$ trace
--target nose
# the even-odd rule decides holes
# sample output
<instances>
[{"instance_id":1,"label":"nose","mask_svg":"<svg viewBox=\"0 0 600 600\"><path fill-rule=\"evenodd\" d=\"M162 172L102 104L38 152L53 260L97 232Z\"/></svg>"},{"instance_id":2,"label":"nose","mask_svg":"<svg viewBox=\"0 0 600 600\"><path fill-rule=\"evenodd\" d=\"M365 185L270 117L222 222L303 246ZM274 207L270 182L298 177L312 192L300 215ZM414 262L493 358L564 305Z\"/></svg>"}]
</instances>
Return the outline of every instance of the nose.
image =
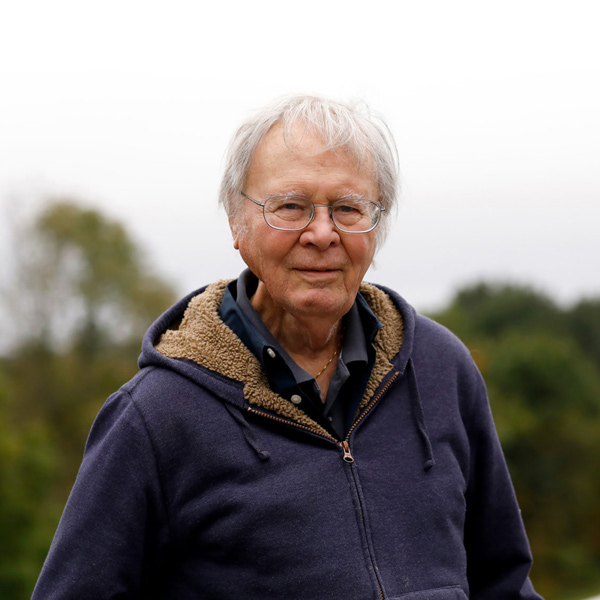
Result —
<instances>
[{"instance_id":1,"label":"nose","mask_svg":"<svg viewBox=\"0 0 600 600\"><path fill-rule=\"evenodd\" d=\"M338 244L340 240L339 232L336 227L331 217L330 208L327 206L315 206L315 213L313 219L310 223L302 232L300 239L301 243L308 245L313 245L322 250L326 250L329 246Z\"/></svg>"}]
</instances>

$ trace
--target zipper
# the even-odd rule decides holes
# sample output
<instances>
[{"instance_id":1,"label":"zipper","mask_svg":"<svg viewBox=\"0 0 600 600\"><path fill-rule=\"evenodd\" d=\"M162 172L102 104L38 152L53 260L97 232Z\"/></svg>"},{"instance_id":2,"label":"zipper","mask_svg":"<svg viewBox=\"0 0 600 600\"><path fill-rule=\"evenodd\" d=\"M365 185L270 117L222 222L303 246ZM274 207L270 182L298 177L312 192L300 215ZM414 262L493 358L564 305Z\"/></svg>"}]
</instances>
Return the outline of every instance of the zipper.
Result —
<instances>
[{"instance_id":1,"label":"zipper","mask_svg":"<svg viewBox=\"0 0 600 600\"><path fill-rule=\"evenodd\" d=\"M255 409L252 407L247 407L249 412L268 418L274 421L289 425L306 431L323 438L336 442L343 449L343 460L350 464L357 497L359 503L364 532L367 536L367 530L365 521L364 510L356 479L352 465L354 458L351 452L349 444L349 437L357 426L366 416L385 393L401 373L397 370L377 395L365 408L351 427L343 441L337 441L333 436L325 435L309 427L284 418L275 416ZM379 590L380 600L385 600L382 583L373 557L369 551L371 562Z\"/></svg>"},{"instance_id":2,"label":"zipper","mask_svg":"<svg viewBox=\"0 0 600 600\"><path fill-rule=\"evenodd\" d=\"M353 458L351 456L348 444L349 438L351 434L357 426L366 416L385 393L401 373L397 370L377 395L366 407L353 424L348 432L344 441L339 443L346 453L346 449L352 460L348 460L347 462L353 462ZM346 460L346 455L344 455L344 460Z\"/></svg>"},{"instance_id":3,"label":"zipper","mask_svg":"<svg viewBox=\"0 0 600 600\"><path fill-rule=\"evenodd\" d=\"M269 413L258 410L250 406L247 409L248 412L270 419L274 421L298 428L338 444L343 449L343 460L348 463L353 463L354 461L349 445L349 437L357 426L366 416L385 393L401 373L397 370L377 395L370 402L351 427L343 441L336 440L333 436L319 432L308 426L300 424L288 419L273 415Z\"/></svg>"},{"instance_id":4,"label":"zipper","mask_svg":"<svg viewBox=\"0 0 600 600\"><path fill-rule=\"evenodd\" d=\"M367 528L365 518L364 508L353 466L350 466L355 489L356 495L360 509L362 526L365 536L368 538ZM369 556L379 591L380 600L385 600L383 588L375 561L369 546L368 547ZM347 451L351 460L346 460L346 453L343 458L348 462L355 462L349 451L348 444L345 440L342 444L345 452Z\"/></svg>"},{"instance_id":5,"label":"zipper","mask_svg":"<svg viewBox=\"0 0 600 600\"><path fill-rule=\"evenodd\" d=\"M343 460L350 464L357 497L359 503L361 514L361 518L365 535L368 537L363 505L352 463L354 463L354 457L352 456L349 444L349 437L355 428L373 408L380 399L387 391L392 384L400 374L397 370L377 395L367 406L359 416L350 429L345 439L339 443L344 453ZM369 550L373 570L379 590L380 600L385 600L383 588L374 558Z\"/></svg>"},{"instance_id":6,"label":"zipper","mask_svg":"<svg viewBox=\"0 0 600 600\"><path fill-rule=\"evenodd\" d=\"M343 460L349 463L353 463L354 459L351 453L347 439L341 442L341 445L344 452Z\"/></svg>"},{"instance_id":7,"label":"zipper","mask_svg":"<svg viewBox=\"0 0 600 600\"><path fill-rule=\"evenodd\" d=\"M311 433L315 435L334 442L337 444L338 442L334 437L327 434L324 434L308 426L297 423L291 420L273 415L253 408L250 405L247 409L248 412L270 419L274 421L298 428Z\"/></svg>"}]
</instances>

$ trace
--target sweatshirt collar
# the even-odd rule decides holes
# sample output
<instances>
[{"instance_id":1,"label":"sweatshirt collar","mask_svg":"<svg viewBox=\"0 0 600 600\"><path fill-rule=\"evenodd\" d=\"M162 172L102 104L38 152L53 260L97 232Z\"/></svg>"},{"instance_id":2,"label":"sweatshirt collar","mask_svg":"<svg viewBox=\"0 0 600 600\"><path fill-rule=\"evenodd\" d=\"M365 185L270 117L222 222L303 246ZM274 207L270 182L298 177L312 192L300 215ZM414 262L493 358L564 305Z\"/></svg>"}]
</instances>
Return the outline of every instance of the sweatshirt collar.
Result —
<instances>
[{"instance_id":1,"label":"sweatshirt collar","mask_svg":"<svg viewBox=\"0 0 600 600\"><path fill-rule=\"evenodd\" d=\"M250 299L256 289L258 279L249 269L245 269L237 280L232 281L227 285L219 310L219 314L224 323L239 337L265 367L268 368L273 352L282 357L298 383L309 381L313 378L291 360L287 360L287 354L266 326L252 305ZM345 365L355 362L368 363L368 345L372 344L382 324L375 315L362 295L358 292L356 300L344 318L345 327L342 360Z\"/></svg>"}]
</instances>

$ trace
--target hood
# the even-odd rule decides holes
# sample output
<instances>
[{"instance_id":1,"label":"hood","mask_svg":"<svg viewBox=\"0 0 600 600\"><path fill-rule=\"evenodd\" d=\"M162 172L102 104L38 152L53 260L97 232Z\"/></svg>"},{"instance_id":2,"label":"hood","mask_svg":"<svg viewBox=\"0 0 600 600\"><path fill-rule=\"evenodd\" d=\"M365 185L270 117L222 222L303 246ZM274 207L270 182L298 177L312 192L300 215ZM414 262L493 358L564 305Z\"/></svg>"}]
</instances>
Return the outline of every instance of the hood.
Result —
<instances>
[{"instance_id":1,"label":"hood","mask_svg":"<svg viewBox=\"0 0 600 600\"><path fill-rule=\"evenodd\" d=\"M235 385L242 394L234 404L246 403L280 415L331 439L331 435L293 404L270 389L260 363L237 336L221 320L218 311L228 281L222 280L189 295L161 316L148 331L144 339L139 367L155 366L176 371L227 400L232 401L231 386ZM392 369L403 373L409 362L415 323L414 310L393 291L363 282L359 290L383 326L378 332L373 343L376 353L375 363L360 408L364 408ZM211 372L219 377L207 377L204 371Z\"/></svg>"}]
</instances>

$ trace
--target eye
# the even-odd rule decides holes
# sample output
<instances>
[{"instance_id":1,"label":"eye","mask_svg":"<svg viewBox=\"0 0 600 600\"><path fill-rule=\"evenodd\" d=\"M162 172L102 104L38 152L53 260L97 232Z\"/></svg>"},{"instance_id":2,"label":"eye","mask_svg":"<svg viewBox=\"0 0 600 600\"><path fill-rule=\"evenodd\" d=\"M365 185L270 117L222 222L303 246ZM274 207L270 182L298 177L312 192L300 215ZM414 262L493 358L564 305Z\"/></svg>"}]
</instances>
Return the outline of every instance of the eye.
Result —
<instances>
[{"instance_id":1,"label":"eye","mask_svg":"<svg viewBox=\"0 0 600 600\"><path fill-rule=\"evenodd\" d=\"M357 211L358 211L359 207L353 203L343 202L338 205L336 205L336 210L340 212L341 213L351 213Z\"/></svg>"},{"instance_id":2,"label":"eye","mask_svg":"<svg viewBox=\"0 0 600 600\"><path fill-rule=\"evenodd\" d=\"M267 200L265 204L265 215L268 223L276 227L286 227L280 221L293 222L298 222L310 219L312 205L306 198L291 196L277 196Z\"/></svg>"},{"instance_id":3,"label":"eye","mask_svg":"<svg viewBox=\"0 0 600 600\"><path fill-rule=\"evenodd\" d=\"M266 202L268 209L272 211L285 210L295 210L304 208L305 201L301 198L297 197L279 196L269 198Z\"/></svg>"},{"instance_id":4,"label":"eye","mask_svg":"<svg viewBox=\"0 0 600 600\"><path fill-rule=\"evenodd\" d=\"M292 211L297 210L302 210L304 207L300 204L297 202L289 201L279 205L277 208L279 210L288 210Z\"/></svg>"},{"instance_id":5,"label":"eye","mask_svg":"<svg viewBox=\"0 0 600 600\"><path fill-rule=\"evenodd\" d=\"M347 217L364 215L368 210L367 205L368 203L361 199L349 199L347 200L340 200L334 204L333 209L336 215Z\"/></svg>"}]
</instances>

